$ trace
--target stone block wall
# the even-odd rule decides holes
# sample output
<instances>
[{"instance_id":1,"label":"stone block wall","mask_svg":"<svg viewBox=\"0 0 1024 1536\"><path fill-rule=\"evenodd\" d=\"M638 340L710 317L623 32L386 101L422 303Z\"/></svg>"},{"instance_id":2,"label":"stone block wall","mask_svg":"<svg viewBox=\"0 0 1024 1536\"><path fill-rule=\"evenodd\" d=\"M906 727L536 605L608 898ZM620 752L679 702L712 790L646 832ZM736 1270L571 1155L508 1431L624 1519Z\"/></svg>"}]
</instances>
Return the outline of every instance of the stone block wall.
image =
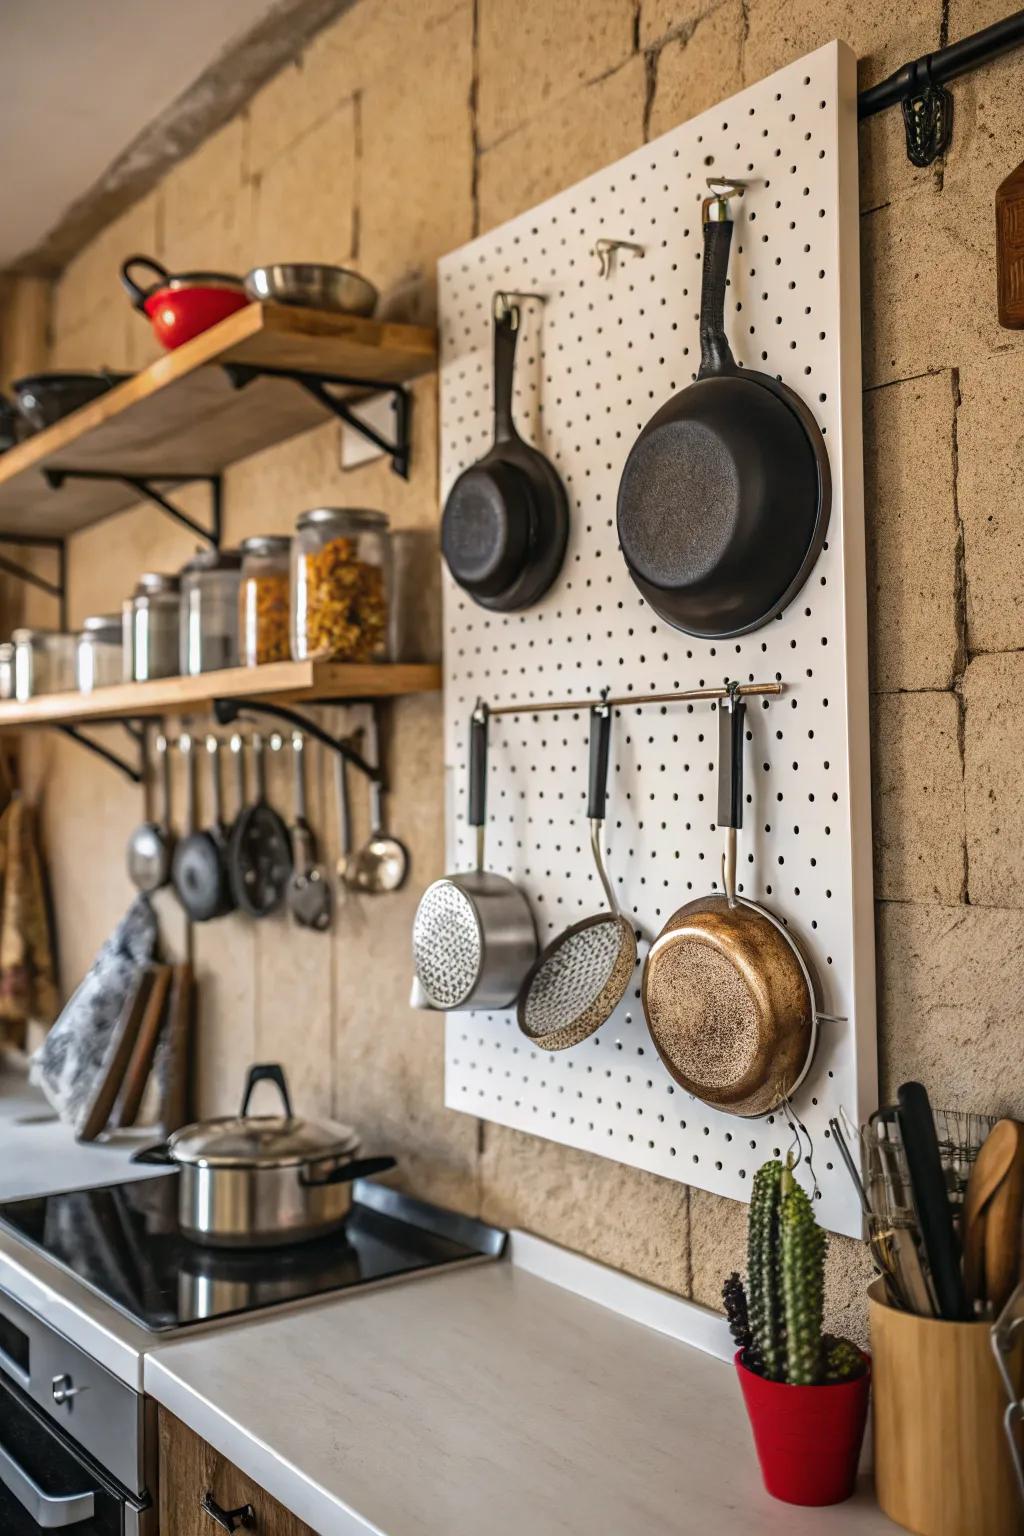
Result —
<instances>
[{"instance_id":1,"label":"stone block wall","mask_svg":"<svg viewBox=\"0 0 1024 1536\"><path fill-rule=\"evenodd\" d=\"M1022 514L1024 342L996 325L993 190L1024 155L1020 55L957 83L955 141L945 161L924 172L906 162L898 111L861 127L864 384L882 1093L916 1074L941 1104L978 1110L1024 1112L1019 963L1024 931L1024 709L1024 548ZM121 299L115 272L125 253L147 250L177 269L303 258L355 262L383 288L386 314L432 319L436 258L836 35L858 52L862 84L1001 15L993 0L915 0L895 10L880 0L557 0L360 0L223 128L72 260L52 291L52 365L140 367L155 354L147 328ZM352 1119L375 1146L395 1149L409 1187L504 1223L516 1223L714 1306L723 1274L742 1261L745 1208L727 1200L443 1110L441 1024L406 1007L408 929L419 888L442 869L440 709L437 700L413 699L393 709L394 823L411 844L416 869L410 890L379 904L349 900L330 939L232 918L190 935L164 902L169 943L192 946L204 993L198 1064L203 1111L233 1106L247 1061L277 1056L289 1067L300 1106ZM129 896L120 851L140 809L122 784L70 746L32 739L25 770L42 784L67 986L73 983ZM400 526L434 526L438 514L434 384L417 384L415 472L406 486L379 463L342 475L332 424L237 465L226 477L226 537L290 529L297 511L320 500L384 506ZM191 552L187 535L138 509L76 536L71 553L72 617L117 606L140 568L174 567ZM862 1332L869 1261L860 1245L834 1238L828 1273L832 1326ZM316 795L331 828L330 778L321 772Z\"/></svg>"}]
</instances>

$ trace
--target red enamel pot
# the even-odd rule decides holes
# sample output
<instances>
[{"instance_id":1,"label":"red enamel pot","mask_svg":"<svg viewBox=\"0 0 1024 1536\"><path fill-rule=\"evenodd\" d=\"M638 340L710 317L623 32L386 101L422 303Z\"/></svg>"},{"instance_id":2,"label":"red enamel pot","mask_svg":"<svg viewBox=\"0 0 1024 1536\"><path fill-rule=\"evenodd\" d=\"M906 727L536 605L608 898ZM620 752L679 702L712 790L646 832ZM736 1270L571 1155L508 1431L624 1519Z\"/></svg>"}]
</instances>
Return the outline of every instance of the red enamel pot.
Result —
<instances>
[{"instance_id":1,"label":"red enamel pot","mask_svg":"<svg viewBox=\"0 0 1024 1536\"><path fill-rule=\"evenodd\" d=\"M166 349L173 349L185 343L246 305L250 302L240 278L227 274L208 272L172 274L157 261L143 256L132 256L121 267L121 280L135 308L149 317L155 336ZM131 274L141 267L156 275L157 280L144 287Z\"/></svg>"},{"instance_id":2,"label":"red enamel pot","mask_svg":"<svg viewBox=\"0 0 1024 1536\"><path fill-rule=\"evenodd\" d=\"M735 1360L766 1491L781 1501L803 1506L824 1506L841 1502L853 1495L864 1434L870 1387L870 1358L865 1354L865 1374L851 1381L815 1386L798 1386L770 1381L746 1368L738 1351Z\"/></svg>"}]
</instances>

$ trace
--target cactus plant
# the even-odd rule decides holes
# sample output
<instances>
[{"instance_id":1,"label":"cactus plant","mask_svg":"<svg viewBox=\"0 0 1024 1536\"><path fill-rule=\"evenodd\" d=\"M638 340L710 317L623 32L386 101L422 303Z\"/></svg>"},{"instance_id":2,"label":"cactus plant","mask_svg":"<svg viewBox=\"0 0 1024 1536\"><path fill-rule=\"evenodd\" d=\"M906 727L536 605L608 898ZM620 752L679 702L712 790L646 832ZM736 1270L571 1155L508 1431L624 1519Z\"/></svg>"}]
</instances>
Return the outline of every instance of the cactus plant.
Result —
<instances>
[{"instance_id":1,"label":"cactus plant","mask_svg":"<svg viewBox=\"0 0 1024 1536\"><path fill-rule=\"evenodd\" d=\"M811 1200L795 1179L790 1160L785 1166L776 1159L765 1163L754 1176L748 1228L748 1298L738 1274L732 1273L722 1289L730 1326L745 1367L769 1380L807 1386L850 1380L864 1372L864 1357L850 1341L822 1334L826 1235L817 1224Z\"/></svg>"}]
</instances>

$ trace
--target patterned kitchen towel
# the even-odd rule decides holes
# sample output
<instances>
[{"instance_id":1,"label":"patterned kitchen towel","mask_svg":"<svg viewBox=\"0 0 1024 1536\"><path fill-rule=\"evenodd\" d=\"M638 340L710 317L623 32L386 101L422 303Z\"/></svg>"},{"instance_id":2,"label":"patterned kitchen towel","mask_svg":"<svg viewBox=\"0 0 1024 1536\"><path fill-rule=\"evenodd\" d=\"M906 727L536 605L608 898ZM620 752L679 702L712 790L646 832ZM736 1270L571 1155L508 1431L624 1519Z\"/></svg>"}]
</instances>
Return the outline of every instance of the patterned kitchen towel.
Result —
<instances>
[{"instance_id":1,"label":"patterned kitchen towel","mask_svg":"<svg viewBox=\"0 0 1024 1536\"><path fill-rule=\"evenodd\" d=\"M58 1009L49 903L46 889L34 810L19 793L14 796L0 821L0 1031L0 1041L23 1044L26 1026L31 1020L49 1025Z\"/></svg>"},{"instance_id":2,"label":"patterned kitchen towel","mask_svg":"<svg viewBox=\"0 0 1024 1536\"><path fill-rule=\"evenodd\" d=\"M136 971L154 958L157 941L157 919L148 898L139 896L104 945L30 1064L30 1081L40 1088L61 1119L78 1129L91 1100L96 1075L101 1072L113 1032Z\"/></svg>"}]
</instances>

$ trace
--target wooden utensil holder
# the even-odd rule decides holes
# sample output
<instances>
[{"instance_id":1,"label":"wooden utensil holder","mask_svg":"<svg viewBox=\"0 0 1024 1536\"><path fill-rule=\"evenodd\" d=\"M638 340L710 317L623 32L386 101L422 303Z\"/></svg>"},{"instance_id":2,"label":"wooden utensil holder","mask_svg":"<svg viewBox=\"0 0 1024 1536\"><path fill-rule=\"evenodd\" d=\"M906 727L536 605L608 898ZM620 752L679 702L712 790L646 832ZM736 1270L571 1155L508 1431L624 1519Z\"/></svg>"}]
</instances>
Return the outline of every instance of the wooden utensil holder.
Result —
<instances>
[{"instance_id":1,"label":"wooden utensil holder","mask_svg":"<svg viewBox=\"0 0 1024 1536\"><path fill-rule=\"evenodd\" d=\"M889 1517L920 1536L1022 1536L1024 1517L1002 1421L1008 1400L992 1353L990 1323L953 1323L921 1317L887 1306L881 1280L868 1287L873 1366L873 1425L876 1493L881 1507ZM1022 1376L1021 1350L1013 1361L1018 1389Z\"/></svg>"}]
</instances>

